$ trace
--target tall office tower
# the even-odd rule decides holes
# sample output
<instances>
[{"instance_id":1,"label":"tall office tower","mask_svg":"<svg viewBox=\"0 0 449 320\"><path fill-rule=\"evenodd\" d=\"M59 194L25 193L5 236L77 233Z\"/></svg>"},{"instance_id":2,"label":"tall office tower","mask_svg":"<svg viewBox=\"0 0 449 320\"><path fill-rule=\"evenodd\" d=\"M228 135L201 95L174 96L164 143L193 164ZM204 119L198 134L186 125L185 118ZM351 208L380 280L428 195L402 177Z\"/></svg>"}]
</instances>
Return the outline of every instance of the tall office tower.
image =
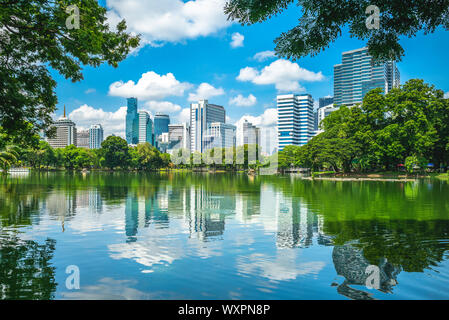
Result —
<instances>
[{"instance_id":1,"label":"tall office tower","mask_svg":"<svg viewBox=\"0 0 449 320\"><path fill-rule=\"evenodd\" d=\"M128 98L127 101L126 127L126 140L128 144L137 144L139 141L139 121L137 107L137 98Z\"/></svg>"},{"instance_id":2,"label":"tall office tower","mask_svg":"<svg viewBox=\"0 0 449 320\"><path fill-rule=\"evenodd\" d=\"M214 122L209 125L208 129L203 136L203 151L214 148L228 148L236 146L236 126L228 124L221 122Z\"/></svg>"},{"instance_id":3,"label":"tall office tower","mask_svg":"<svg viewBox=\"0 0 449 320\"><path fill-rule=\"evenodd\" d=\"M168 125L170 124L170 116L159 112L154 116L154 133L156 137L160 136L163 133L168 133L169 131Z\"/></svg>"},{"instance_id":4,"label":"tall office tower","mask_svg":"<svg viewBox=\"0 0 449 320\"><path fill-rule=\"evenodd\" d=\"M77 147L86 148L90 148L90 143L89 130L82 130L77 132Z\"/></svg>"},{"instance_id":5,"label":"tall office tower","mask_svg":"<svg viewBox=\"0 0 449 320\"><path fill-rule=\"evenodd\" d=\"M387 64L387 76L388 88L388 92L393 88L399 88L400 86L400 73L397 67L397 65L395 61L389 61Z\"/></svg>"},{"instance_id":6,"label":"tall office tower","mask_svg":"<svg viewBox=\"0 0 449 320\"><path fill-rule=\"evenodd\" d=\"M66 117L66 110L64 105L64 113L63 117L56 121L53 125L56 129L56 136L53 138L47 138L47 142L49 143L51 147L56 148L63 148L69 145L77 145L77 132L75 123Z\"/></svg>"},{"instance_id":7,"label":"tall office tower","mask_svg":"<svg viewBox=\"0 0 449 320\"><path fill-rule=\"evenodd\" d=\"M246 120L243 124L242 129L243 145L246 144L253 144L260 145L261 141L260 130L261 129L255 126L251 123Z\"/></svg>"},{"instance_id":8,"label":"tall office tower","mask_svg":"<svg viewBox=\"0 0 449 320\"><path fill-rule=\"evenodd\" d=\"M199 151L197 152L203 152L204 148L203 138L210 124L214 122L218 122L225 123L226 114L224 107L208 103L208 100L201 100L197 103L192 103L190 106L190 124L191 146L191 152Z\"/></svg>"},{"instance_id":9,"label":"tall office tower","mask_svg":"<svg viewBox=\"0 0 449 320\"><path fill-rule=\"evenodd\" d=\"M92 125L90 129L89 130L90 139L89 143L90 149L97 149L101 148L101 145L104 139L104 131L100 123L95 125Z\"/></svg>"},{"instance_id":10,"label":"tall office tower","mask_svg":"<svg viewBox=\"0 0 449 320\"><path fill-rule=\"evenodd\" d=\"M148 113L145 111L139 111L138 114L138 143L143 143L148 142L152 145L154 145L154 133L153 122L150 117Z\"/></svg>"},{"instance_id":11,"label":"tall office tower","mask_svg":"<svg viewBox=\"0 0 449 320\"><path fill-rule=\"evenodd\" d=\"M172 124L168 125L169 129L168 136L168 145L169 143L168 149L186 149L190 150L190 129L188 123L184 123L180 124Z\"/></svg>"},{"instance_id":12,"label":"tall office tower","mask_svg":"<svg viewBox=\"0 0 449 320\"><path fill-rule=\"evenodd\" d=\"M314 131L318 131L319 127L318 112L319 108L317 111L316 109L313 113L314 127Z\"/></svg>"},{"instance_id":13,"label":"tall office tower","mask_svg":"<svg viewBox=\"0 0 449 320\"><path fill-rule=\"evenodd\" d=\"M319 108L323 108L322 107L330 105L334 103L334 97L328 97L330 96L326 97L319 98Z\"/></svg>"},{"instance_id":14,"label":"tall office tower","mask_svg":"<svg viewBox=\"0 0 449 320\"><path fill-rule=\"evenodd\" d=\"M395 87L399 87L400 75L395 62L389 62L378 64L373 64L372 58L368 53L367 47L354 50L342 53L342 63L334 66L334 103L338 106L342 105L353 106L362 102L365 95L371 90L377 88L382 88L385 94Z\"/></svg>"},{"instance_id":15,"label":"tall office tower","mask_svg":"<svg viewBox=\"0 0 449 320\"><path fill-rule=\"evenodd\" d=\"M291 94L286 95L277 95L278 122L277 124L278 130L278 150L282 151L286 145L296 145L301 146L306 144L314 136L314 127L313 108L314 100L310 94L303 94L299 95Z\"/></svg>"}]
</instances>

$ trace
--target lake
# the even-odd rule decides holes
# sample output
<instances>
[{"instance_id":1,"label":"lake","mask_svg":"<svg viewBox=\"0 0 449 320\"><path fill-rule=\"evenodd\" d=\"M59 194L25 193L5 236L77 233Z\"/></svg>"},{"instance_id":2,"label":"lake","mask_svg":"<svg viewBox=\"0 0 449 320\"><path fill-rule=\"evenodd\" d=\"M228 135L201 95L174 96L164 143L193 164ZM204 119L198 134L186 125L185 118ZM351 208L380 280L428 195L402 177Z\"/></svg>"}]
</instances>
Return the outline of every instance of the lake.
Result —
<instances>
[{"instance_id":1,"label":"lake","mask_svg":"<svg viewBox=\"0 0 449 320\"><path fill-rule=\"evenodd\" d=\"M288 176L249 176L242 174L148 173L43 173L0 177L0 299L449 299L449 185L447 181L423 180L412 182L352 181L310 181Z\"/></svg>"}]
</instances>

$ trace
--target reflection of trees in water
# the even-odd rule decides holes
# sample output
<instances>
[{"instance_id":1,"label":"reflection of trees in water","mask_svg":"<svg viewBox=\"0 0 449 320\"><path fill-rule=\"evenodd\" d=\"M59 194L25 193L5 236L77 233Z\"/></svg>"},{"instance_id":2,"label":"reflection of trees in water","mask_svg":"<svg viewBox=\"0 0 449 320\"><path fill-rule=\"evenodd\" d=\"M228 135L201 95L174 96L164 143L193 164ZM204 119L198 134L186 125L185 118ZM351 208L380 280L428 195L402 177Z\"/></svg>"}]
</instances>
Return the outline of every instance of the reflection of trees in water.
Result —
<instances>
[{"instance_id":1,"label":"reflection of trees in water","mask_svg":"<svg viewBox=\"0 0 449 320\"><path fill-rule=\"evenodd\" d=\"M53 299L57 284L54 279L55 275L55 269L50 262L53 257L56 241L52 239L47 239L44 244L38 244L37 242L29 240L22 240L14 236L2 236L0 239L0 299L24 299L28 300L47 299Z\"/></svg>"},{"instance_id":2,"label":"reflection of trees in water","mask_svg":"<svg viewBox=\"0 0 449 320\"><path fill-rule=\"evenodd\" d=\"M13 180L11 179L9 182L0 184L0 225L4 227L22 225L30 225L39 221L33 221L33 216L39 208L39 204L45 196L46 187L41 186L21 184L17 179Z\"/></svg>"},{"instance_id":3,"label":"reflection of trees in water","mask_svg":"<svg viewBox=\"0 0 449 320\"><path fill-rule=\"evenodd\" d=\"M445 220L425 221L407 220L371 221L362 220L358 221L351 221L329 222L325 223L325 230L327 234L333 235L335 244L343 244L354 241L358 241L354 246L363 251L364 257L372 264L376 264L382 259L387 259L392 264L407 272L422 272L429 267L436 266L445 259L445 253L449 248L449 244L447 240L449 236L449 221Z\"/></svg>"},{"instance_id":4,"label":"reflection of trees in water","mask_svg":"<svg viewBox=\"0 0 449 320\"><path fill-rule=\"evenodd\" d=\"M284 196L288 195L297 201L307 204L307 208L323 220L322 232L332 240L332 244L336 245L333 256L336 272L346 278L345 282L337 288L341 294L355 299L370 298L368 293L351 288L350 284L364 285L366 265L379 265L384 283L380 290L388 293L392 288L387 285L396 281L395 275L401 270L408 272L420 272L438 265L445 259L445 254L449 249L449 223L447 213L449 209L449 183L442 181L392 182L357 182L311 181L284 179L265 177L264 181L270 181Z\"/></svg>"},{"instance_id":5,"label":"reflection of trees in water","mask_svg":"<svg viewBox=\"0 0 449 320\"><path fill-rule=\"evenodd\" d=\"M400 271L413 272L422 272L426 269L436 266L445 259L445 253L449 248L447 241L449 229L449 224L448 220L438 221L398 220L380 221L371 221L362 220L358 221L349 221L329 222L325 223L326 234L333 235L335 246L333 252L333 261L337 274L344 276L345 280L337 289L340 294L355 299L371 299L370 295L366 292L349 287L351 284L364 285L367 277L365 270L368 265L377 265L380 269L380 286L379 291L388 293L392 291L392 286L396 284L396 276Z\"/></svg>"},{"instance_id":6,"label":"reflection of trees in water","mask_svg":"<svg viewBox=\"0 0 449 320\"><path fill-rule=\"evenodd\" d=\"M362 250L350 244L339 246L335 246L333 250L332 257L335 269L338 275L343 276L345 279L343 283L338 286L337 290L339 293L352 299L361 299L363 300L372 299L370 294L361 290L354 289L349 285L360 285L365 286L368 278L371 274L371 272L367 272L367 269L371 264L365 257ZM381 259L375 264L379 269L379 286L378 290L385 293L392 293L392 287L397 284L396 276L400 271L400 269L389 262L385 259Z\"/></svg>"}]
</instances>

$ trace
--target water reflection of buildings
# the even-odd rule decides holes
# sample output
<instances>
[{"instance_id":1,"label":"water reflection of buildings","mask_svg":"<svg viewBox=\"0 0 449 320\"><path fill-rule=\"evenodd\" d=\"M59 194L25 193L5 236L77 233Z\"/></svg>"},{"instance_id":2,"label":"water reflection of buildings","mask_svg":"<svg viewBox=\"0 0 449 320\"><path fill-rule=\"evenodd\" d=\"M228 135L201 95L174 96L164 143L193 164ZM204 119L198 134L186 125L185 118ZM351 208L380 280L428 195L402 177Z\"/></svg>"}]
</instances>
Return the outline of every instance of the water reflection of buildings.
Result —
<instances>
[{"instance_id":1,"label":"water reflection of buildings","mask_svg":"<svg viewBox=\"0 0 449 320\"><path fill-rule=\"evenodd\" d=\"M235 196L236 205L235 206L235 217L238 221L245 222L249 222L260 216L260 203L259 199L255 199L254 195L250 194L242 194L237 193Z\"/></svg>"},{"instance_id":2,"label":"water reflection of buildings","mask_svg":"<svg viewBox=\"0 0 449 320\"><path fill-rule=\"evenodd\" d=\"M323 244L329 241L323 231L323 222L322 218L311 211L305 204L301 203L300 199L293 199L292 197L279 192L276 195L276 219L278 224L277 229L277 237L276 242L278 247L287 247L291 248L296 247L308 247L312 245L314 237L318 239L319 244Z\"/></svg>"},{"instance_id":3,"label":"water reflection of buildings","mask_svg":"<svg viewBox=\"0 0 449 320\"><path fill-rule=\"evenodd\" d=\"M69 221L81 210L86 209L92 213L101 213L103 208L103 202L100 194L97 189L89 189L85 190L73 190L73 192L66 192L63 190L53 190L42 204L42 209L46 210L50 216L52 216L61 221L63 232L65 222Z\"/></svg>"},{"instance_id":4,"label":"water reflection of buildings","mask_svg":"<svg viewBox=\"0 0 449 320\"><path fill-rule=\"evenodd\" d=\"M148 227L152 223L159 228L168 228L169 216L173 219L183 219L190 238L194 238L204 241L222 239L225 231L225 219L228 215L242 223L260 223L267 231L276 233L276 245L281 248L306 247L311 245L315 237L319 244L329 244L330 240L324 234L322 230L323 220L302 203L300 199L285 195L281 192L275 192L273 188L265 184L261 184L260 192L251 193L221 194L208 190L207 186L195 185L183 188L174 188L168 185L162 185L149 197L141 196L134 190L129 191L125 206L125 231L128 241L135 241L139 229Z\"/></svg>"},{"instance_id":5,"label":"water reflection of buildings","mask_svg":"<svg viewBox=\"0 0 449 320\"><path fill-rule=\"evenodd\" d=\"M128 242L134 242L137 238L138 230L142 228L148 228L152 223L158 228L168 228L169 221L168 212L168 194L163 192L155 193L151 196L137 195L135 191L129 191L125 204L125 232Z\"/></svg>"},{"instance_id":6,"label":"water reflection of buildings","mask_svg":"<svg viewBox=\"0 0 449 320\"><path fill-rule=\"evenodd\" d=\"M189 189L190 197L189 210L186 218L188 222L190 237L196 237L202 241L206 241L223 235L225 228L225 216L223 213L227 209L232 211L232 197L219 196L215 196L208 192L202 187L195 188L194 186Z\"/></svg>"}]
</instances>

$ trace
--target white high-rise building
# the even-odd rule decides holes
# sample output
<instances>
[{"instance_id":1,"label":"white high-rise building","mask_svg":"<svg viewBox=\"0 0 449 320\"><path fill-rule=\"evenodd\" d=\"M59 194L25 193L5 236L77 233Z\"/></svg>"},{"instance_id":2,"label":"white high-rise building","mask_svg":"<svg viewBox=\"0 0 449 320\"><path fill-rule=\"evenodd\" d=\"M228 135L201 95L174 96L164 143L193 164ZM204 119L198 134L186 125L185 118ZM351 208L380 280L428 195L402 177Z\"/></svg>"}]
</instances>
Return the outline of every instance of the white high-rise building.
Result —
<instances>
[{"instance_id":1,"label":"white high-rise building","mask_svg":"<svg viewBox=\"0 0 449 320\"><path fill-rule=\"evenodd\" d=\"M190 106L190 124L191 146L191 152L197 151L202 153L205 150L203 140L206 133L211 123L218 122L225 123L226 114L224 107L208 103L208 100L201 100L197 103L192 103Z\"/></svg>"},{"instance_id":2,"label":"white high-rise building","mask_svg":"<svg viewBox=\"0 0 449 320\"><path fill-rule=\"evenodd\" d=\"M89 139L90 139L89 143L90 149L97 149L101 148L101 143L103 142L104 136L104 131L100 123L95 125L92 125L90 129L89 130Z\"/></svg>"},{"instance_id":3,"label":"white high-rise building","mask_svg":"<svg viewBox=\"0 0 449 320\"><path fill-rule=\"evenodd\" d=\"M210 124L206 133L203 137L203 151L214 148L228 148L236 146L236 126L228 124L221 122L214 122Z\"/></svg>"},{"instance_id":4,"label":"white high-rise building","mask_svg":"<svg viewBox=\"0 0 449 320\"><path fill-rule=\"evenodd\" d=\"M168 127L169 130L167 140L168 145L169 143L168 149L172 150L173 149L185 149L190 150L190 129L188 123L184 123L180 124L169 124Z\"/></svg>"},{"instance_id":5,"label":"white high-rise building","mask_svg":"<svg viewBox=\"0 0 449 320\"><path fill-rule=\"evenodd\" d=\"M152 145L154 145L153 137L154 135L153 130L153 122L150 117L148 113L145 111L138 111L138 142L141 143L149 142Z\"/></svg>"},{"instance_id":6,"label":"white high-rise building","mask_svg":"<svg viewBox=\"0 0 449 320\"><path fill-rule=\"evenodd\" d=\"M278 95L277 100L278 120L277 124L278 132L278 150L282 151L286 145L294 145L301 146L306 144L314 136L314 119L313 110L314 100L310 94L302 94L298 95L294 94L289 94L285 95Z\"/></svg>"},{"instance_id":7,"label":"white high-rise building","mask_svg":"<svg viewBox=\"0 0 449 320\"><path fill-rule=\"evenodd\" d=\"M77 147L90 149L88 148L90 148L90 143L89 145L90 139L89 134L89 130L79 130L81 131L77 131Z\"/></svg>"},{"instance_id":8,"label":"white high-rise building","mask_svg":"<svg viewBox=\"0 0 449 320\"><path fill-rule=\"evenodd\" d=\"M259 145L260 147L261 141L261 133L260 128L257 127L250 122L246 119L244 121L239 123L238 125L237 132L237 145L239 146L247 144L252 144Z\"/></svg>"},{"instance_id":9,"label":"white high-rise building","mask_svg":"<svg viewBox=\"0 0 449 320\"><path fill-rule=\"evenodd\" d=\"M322 131L320 127L323 120L325 118L331 114L333 112L339 109L340 108L336 107L332 104L319 108L317 111L318 117L318 131Z\"/></svg>"},{"instance_id":10,"label":"white high-rise building","mask_svg":"<svg viewBox=\"0 0 449 320\"><path fill-rule=\"evenodd\" d=\"M52 138L47 138L47 142L49 143L52 148L63 148L70 145L77 145L77 131L75 123L66 117L66 111L64 105L64 113L63 117L56 121L53 126L56 127L56 136Z\"/></svg>"}]
</instances>

